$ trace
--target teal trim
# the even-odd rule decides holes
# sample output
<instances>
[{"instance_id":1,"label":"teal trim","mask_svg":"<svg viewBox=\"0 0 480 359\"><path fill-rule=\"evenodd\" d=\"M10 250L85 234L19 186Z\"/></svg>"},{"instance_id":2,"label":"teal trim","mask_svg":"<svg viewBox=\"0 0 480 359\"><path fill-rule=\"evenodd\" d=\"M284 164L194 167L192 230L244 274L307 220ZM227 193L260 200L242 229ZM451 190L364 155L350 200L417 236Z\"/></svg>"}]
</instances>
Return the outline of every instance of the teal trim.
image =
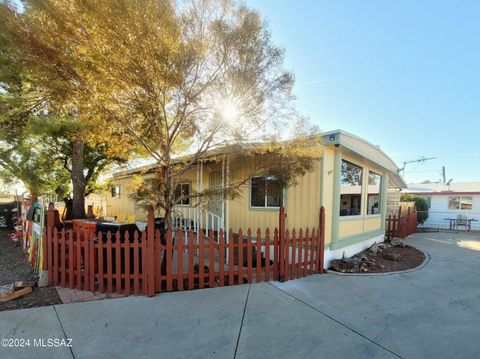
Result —
<instances>
[{"instance_id":1,"label":"teal trim","mask_svg":"<svg viewBox=\"0 0 480 359\"><path fill-rule=\"evenodd\" d=\"M338 241L339 235L339 221L340 205L341 175L341 168L342 154L339 148L335 148L334 153L333 183L332 208L332 232L331 243Z\"/></svg>"},{"instance_id":2,"label":"teal trim","mask_svg":"<svg viewBox=\"0 0 480 359\"><path fill-rule=\"evenodd\" d=\"M323 155L324 157L324 151L320 160L321 169L320 170L320 206L325 206L324 201L324 179L326 178L325 173L325 161Z\"/></svg>"},{"instance_id":3,"label":"teal trim","mask_svg":"<svg viewBox=\"0 0 480 359\"><path fill-rule=\"evenodd\" d=\"M389 178L388 174L385 174L382 179L381 186L381 229L385 232L386 223L387 201L387 194Z\"/></svg>"},{"instance_id":4,"label":"teal trim","mask_svg":"<svg viewBox=\"0 0 480 359\"><path fill-rule=\"evenodd\" d=\"M384 230L375 230L373 231L365 232L358 234L353 235L340 238L340 240L334 243L333 241L330 245L330 248L333 250L343 248L375 237L380 236L384 234Z\"/></svg>"}]
</instances>

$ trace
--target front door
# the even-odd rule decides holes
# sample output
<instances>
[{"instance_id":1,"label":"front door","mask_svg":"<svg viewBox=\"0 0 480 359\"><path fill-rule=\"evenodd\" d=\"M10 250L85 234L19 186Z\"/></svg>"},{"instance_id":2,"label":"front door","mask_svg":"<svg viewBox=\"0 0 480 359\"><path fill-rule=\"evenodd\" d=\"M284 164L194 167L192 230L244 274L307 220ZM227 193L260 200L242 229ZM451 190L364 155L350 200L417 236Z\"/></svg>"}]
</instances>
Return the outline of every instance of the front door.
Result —
<instances>
[{"instance_id":1,"label":"front door","mask_svg":"<svg viewBox=\"0 0 480 359\"><path fill-rule=\"evenodd\" d=\"M209 188L212 190L220 190L222 187L222 170L217 170L219 171L214 171L210 172L209 177ZM221 193L217 195L212 197L209 201L209 211L220 217L222 216L222 198Z\"/></svg>"}]
</instances>

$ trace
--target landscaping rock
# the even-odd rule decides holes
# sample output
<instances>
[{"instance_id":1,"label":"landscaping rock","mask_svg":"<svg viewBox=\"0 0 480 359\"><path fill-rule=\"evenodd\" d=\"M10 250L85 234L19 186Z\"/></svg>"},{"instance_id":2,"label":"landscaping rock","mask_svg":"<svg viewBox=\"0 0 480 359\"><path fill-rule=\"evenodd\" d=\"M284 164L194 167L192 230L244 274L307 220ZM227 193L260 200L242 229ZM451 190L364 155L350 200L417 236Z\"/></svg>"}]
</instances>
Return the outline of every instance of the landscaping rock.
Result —
<instances>
[{"instance_id":1,"label":"landscaping rock","mask_svg":"<svg viewBox=\"0 0 480 359\"><path fill-rule=\"evenodd\" d=\"M370 246L369 251L370 253L376 255L379 251L379 247L377 243L378 242L375 242Z\"/></svg>"},{"instance_id":2,"label":"landscaping rock","mask_svg":"<svg viewBox=\"0 0 480 359\"><path fill-rule=\"evenodd\" d=\"M384 253L383 256L383 258L391 261L398 261L401 257L401 255L397 253Z\"/></svg>"},{"instance_id":3,"label":"landscaping rock","mask_svg":"<svg viewBox=\"0 0 480 359\"><path fill-rule=\"evenodd\" d=\"M391 241L391 245L397 247L405 248L406 246L405 242L397 238L393 238Z\"/></svg>"},{"instance_id":4,"label":"landscaping rock","mask_svg":"<svg viewBox=\"0 0 480 359\"><path fill-rule=\"evenodd\" d=\"M331 261L331 265L332 269L338 271L338 272L347 273L357 272L359 270L359 266L360 260L357 258L350 258L352 259L344 258L346 259L334 260Z\"/></svg>"}]
</instances>

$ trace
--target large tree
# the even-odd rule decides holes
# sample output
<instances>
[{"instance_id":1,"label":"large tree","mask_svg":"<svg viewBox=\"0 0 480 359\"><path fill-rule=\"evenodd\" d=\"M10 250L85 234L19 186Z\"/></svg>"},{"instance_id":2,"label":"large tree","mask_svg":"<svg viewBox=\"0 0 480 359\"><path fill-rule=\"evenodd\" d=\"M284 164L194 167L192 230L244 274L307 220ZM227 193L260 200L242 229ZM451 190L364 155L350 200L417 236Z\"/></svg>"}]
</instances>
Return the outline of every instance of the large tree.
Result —
<instances>
[{"instance_id":1,"label":"large tree","mask_svg":"<svg viewBox=\"0 0 480 359\"><path fill-rule=\"evenodd\" d=\"M55 162L55 166L42 167L42 163L34 157L29 157L29 163L37 163L32 168L40 178L45 175L41 171L52 171L55 167L70 174L73 191L73 218L83 218L85 214L85 197L95 186L99 173L112 163L125 161L132 151L127 138L122 140L122 133L111 126L104 126L102 119L97 117L98 112L92 111L87 95L92 97L92 89L85 86L82 69L89 64L83 60L81 45L77 47L72 31L77 31L68 25L68 17L74 14L62 11L74 2L25 1L22 13L16 9L13 3L7 2L0 4L1 85L3 97L2 102L1 124L3 128L10 129L12 133L4 137L3 141L9 151L5 154L10 156L12 143L21 138L37 144L36 151L42 151L43 157ZM14 173L8 170L14 176L20 172L16 168ZM29 176L33 182L33 176Z\"/></svg>"},{"instance_id":2,"label":"large tree","mask_svg":"<svg viewBox=\"0 0 480 359\"><path fill-rule=\"evenodd\" d=\"M292 104L293 75L283 69L284 51L272 43L270 34L259 14L234 1L150 1L136 2L124 0L112 2L106 1L90 6L88 1L81 2L89 18L95 18L96 29L100 29L89 50L95 61L97 92L95 106L103 115L142 145L144 152L153 158L158 165L157 178L141 185L136 199L149 198L145 202L162 209L169 224L171 211L179 198L175 198L175 189L180 177L201 159L216 153L216 158L242 156L251 157L254 171L276 173L286 186L311 168L314 158L320 155L315 138L305 136L311 134L312 127L294 111ZM226 189L218 189L222 195L234 197L249 175L231 180ZM189 193L190 197L202 198L217 195L210 189L203 192ZM302 141L287 140L286 132L293 137L303 137Z\"/></svg>"},{"instance_id":3,"label":"large tree","mask_svg":"<svg viewBox=\"0 0 480 359\"><path fill-rule=\"evenodd\" d=\"M30 0L25 2L25 13L21 16L12 10L2 19L19 46L21 59L35 75L35 79L46 91L49 101L66 111L83 123L95 123L95 128L114 129L123 135L125 139L140 144L144 154L153 158L157 165L157 178L152 189L156 199L150 203L164 210L168 224L175 201L175 188L180 176L217 148L224 148L217 156L251 156L257 170L278 173L286 186L311 167L313 158L320 155L315 140L289 141L287 135L304 136L310 133L311 127L297 115L292 106L294 76L283 68L284 51L273 44L268 29L258 13L235 1L223 0L192 0L188 1L156 0L133 1L129 0L104 1L88 0ZM234 196L247 178L236 178L221 195ZM209 192L190 194L198 198L213 195ZM238 145L250 144L237 151ZM73 149L80 149L80 142ZM73 158L79 158L73 150Z\"/></svg>"}]
</instances>

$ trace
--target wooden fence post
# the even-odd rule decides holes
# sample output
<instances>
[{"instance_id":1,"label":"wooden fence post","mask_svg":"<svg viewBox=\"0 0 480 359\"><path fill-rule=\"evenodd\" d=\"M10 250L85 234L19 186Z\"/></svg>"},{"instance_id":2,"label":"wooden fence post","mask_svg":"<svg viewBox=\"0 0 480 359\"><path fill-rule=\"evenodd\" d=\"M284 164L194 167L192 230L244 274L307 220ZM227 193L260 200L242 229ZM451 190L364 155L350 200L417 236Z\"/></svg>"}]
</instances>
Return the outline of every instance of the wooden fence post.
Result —
<instances>
[{"instance_id":1,"label":"wooden fence post","mask_svg":"<svg viewBox=\"0 0 480 359\"><path fill-rule=\"evenodd\" d=\"M53 272L52 241L52 234L54 223L54 203L49 203L48 207L47 218L47 222L46 235L43 240L44 240L43 246L46 248L46 254L43 259L44 261L44 267L47 271L48 281L48 285L53 285Z\"/></svg>"},{"instance_id":2,"label":"wooden fence post","mask_svg":"<svg viewBox=\"0 0 480 359\"><path fill-rule=\"evenodd\" d=\"M279 281L284 282L285 280L285 210L283 206L281 206L279 212Z\"/></svg>"},{"instance_id":3,"label":"wooden fence post","mask_svg":"<svg viewBox=\"0 0 480 359\"><path fill-rule=\"evenodd\" d=\"M147 235L146 242L147 253L143 253L146 257L146 268L141 269L144 271L143 276L146 277L147 283L147 290L148 296L155 296L155 259L154 257L155 253L154 248L155 236L155 223L153 207L149 207L147 220L148 224L148 231Z\"/></svg>"},{"instance_id":4,"label":"wooden fence post","mask_svg":"<svg viewBox=\"0 0 480 359\"><path fill-rule=\"evenodd\" d=\"M397 215L396 224L397 224L395 228L395 222L394 225L394 229L395 229L393 237L399 237L400 232L401 228L400 229L402 214L402 208L403 207L399 206L398 217Z\"/></svg>"},{"instance_id":5,"label":"wooden fence post","mask_svg":"<svg viewBox=\"0 0 480 359\"><path fill-rule=\"evenodd\" d=\"M320 208L319 219L319 227L317 233L318 238L317 249L317 258L316 265L317 273L323 273L324 269L324 254L325 232L325 209L323 206Z\"/></svg>"}]
</instances>

